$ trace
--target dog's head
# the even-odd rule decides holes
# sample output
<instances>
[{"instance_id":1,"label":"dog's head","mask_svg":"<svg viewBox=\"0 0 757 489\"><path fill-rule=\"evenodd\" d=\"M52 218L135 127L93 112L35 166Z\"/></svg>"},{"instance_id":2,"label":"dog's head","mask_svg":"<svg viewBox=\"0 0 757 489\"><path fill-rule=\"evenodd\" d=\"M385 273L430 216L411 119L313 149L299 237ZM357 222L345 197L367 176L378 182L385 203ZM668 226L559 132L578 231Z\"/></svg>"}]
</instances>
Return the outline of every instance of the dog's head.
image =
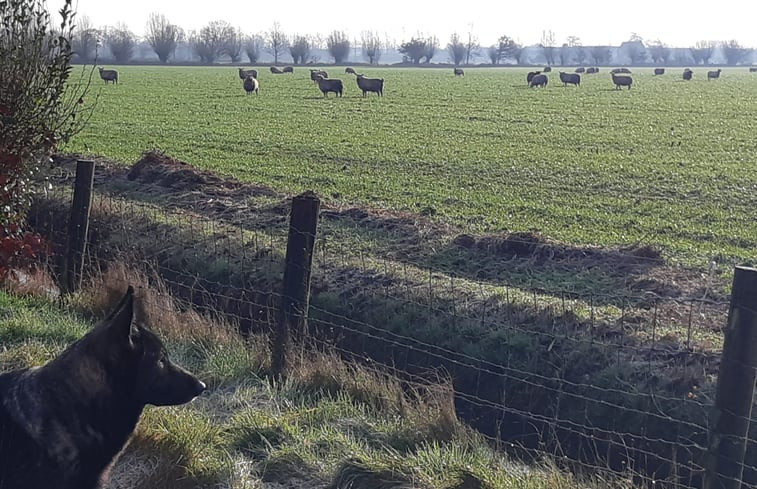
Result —
<instances>
[{"instance_id":1,"label":"dog's head","mask_svg":"<svg viewBox=\"0 0 757 489\"><path fill-rule=\"evenodd\" d=\"M108 357L116 363L111 368L128 370L120 372L119 376L126 378L133 384L135 397L142 403L159 406L176 405L188 402L203 392L206 385L186 370L171 361L160 339L152 332L134 322L134 290L130 285L122 300L106 320L107 339L110 353Z\"/></svg>"}]
</instances>

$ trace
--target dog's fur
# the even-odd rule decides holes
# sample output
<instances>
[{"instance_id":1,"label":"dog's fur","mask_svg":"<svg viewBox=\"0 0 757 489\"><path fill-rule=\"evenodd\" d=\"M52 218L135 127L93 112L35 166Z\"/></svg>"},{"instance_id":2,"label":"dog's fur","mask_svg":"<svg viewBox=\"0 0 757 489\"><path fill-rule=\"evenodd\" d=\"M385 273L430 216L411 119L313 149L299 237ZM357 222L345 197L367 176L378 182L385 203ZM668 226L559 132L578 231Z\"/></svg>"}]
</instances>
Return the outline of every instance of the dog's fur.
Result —
<instances>
[{"instance_id":1,"label":"dog's fur","mask_svg":"<svg viewBox=\"0 0 757 489\"><path fill-rule=\"evenodd\" d=\"M170 361L159 338L141 325L133 324L134 292L130 286L121 302L105 321L44 366L13 371L0 375L0 489L96 489L102 487L108 476L108 471L132 434L145 405L165 406L186 403L205 390L205 385L188 372Z\"/></svg>"}]
</instances>

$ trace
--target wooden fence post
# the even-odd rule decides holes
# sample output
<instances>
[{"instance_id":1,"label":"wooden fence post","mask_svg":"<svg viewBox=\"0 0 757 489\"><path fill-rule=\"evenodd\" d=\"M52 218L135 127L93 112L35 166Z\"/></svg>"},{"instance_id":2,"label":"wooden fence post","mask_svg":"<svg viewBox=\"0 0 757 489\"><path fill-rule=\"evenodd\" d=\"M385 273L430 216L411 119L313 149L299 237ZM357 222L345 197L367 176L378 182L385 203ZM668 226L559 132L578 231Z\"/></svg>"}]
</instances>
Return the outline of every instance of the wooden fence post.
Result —
<instances>
[{"instance_id":1,"label":"wooden fence post","mask_svg":"<svg viewBox=\"0 0 757 489\"><path fill-rule=\"evenodd\" d=\"M286 254L282 292L277 323L272 346L272 375L280 379L285 376L287 347L292 333L304 334L306 330L312 260L314 249L320 205L320 200L315 193L309 191L293 198Z\"/></svg>"},{"instance_id":2,"label":"wooden fence post","mask_svg":"<svg viewBox=\"0 0 757 489\"><path fill-rule=\"evenodd\" d=\"M70 293L76 291L81 285L83 266L83 259L86 248L90 212L94 178L94 161L78 160L77 164L75 185L68 230L68 240L65 260L64 264L63 283L66 292Z\"/></svg>"},{"instance_id":3,"label":"wooden fence post","mask_svg":"<svg viewBox=\"0 0 757 489\"><path fill-rule=\"evenodd\" d=\"M757 374L757 269L745 267L736 267L734 275L730 306L716 393L714 423L710 434L707 470L704 488L709 489L740 489Z\"/></svg>"}]
</instances>

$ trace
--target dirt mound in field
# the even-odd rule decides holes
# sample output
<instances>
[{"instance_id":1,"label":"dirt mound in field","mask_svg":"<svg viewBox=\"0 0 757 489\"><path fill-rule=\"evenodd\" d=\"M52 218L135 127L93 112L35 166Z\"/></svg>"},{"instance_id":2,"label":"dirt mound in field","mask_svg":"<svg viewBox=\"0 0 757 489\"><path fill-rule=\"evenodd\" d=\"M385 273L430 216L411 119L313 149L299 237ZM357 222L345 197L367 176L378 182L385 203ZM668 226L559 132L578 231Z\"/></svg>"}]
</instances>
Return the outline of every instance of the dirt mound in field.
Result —
<instances>
[{"instance_id":1,"label":"dirt mound in field","mask_svg":"<svg viewBox=\"0 0 757 489\"><path fill-rule=\"evenodd\" d=\"M184 162L156 150L152 150L144 153L127 174L128 179L179 190L197 190L207 187L223 187L227 189L235 189L241 187L243 183L231 178L221 178L211 171L199 170Z\"/></svg>"},{"instance_id":2,"label":"dirt mound in field","mask_svg":"<svg viewBox=\"0 0 757 489\"><path fill-rule=\"evenodd\" d=\"M630 263L651 262L655 264L662 264L662 258L659 250L649 245L623 247L615 249L601 247L579 246L572 246L552 240L539 233L525 232L508 233L489 235L478 238L465 234L457 236L453 242L458 246L469 249L476 249L487 254L508 258L525 258L530 257L539 260L600 260L625 261Z\"/></svg>"}]
</instances>

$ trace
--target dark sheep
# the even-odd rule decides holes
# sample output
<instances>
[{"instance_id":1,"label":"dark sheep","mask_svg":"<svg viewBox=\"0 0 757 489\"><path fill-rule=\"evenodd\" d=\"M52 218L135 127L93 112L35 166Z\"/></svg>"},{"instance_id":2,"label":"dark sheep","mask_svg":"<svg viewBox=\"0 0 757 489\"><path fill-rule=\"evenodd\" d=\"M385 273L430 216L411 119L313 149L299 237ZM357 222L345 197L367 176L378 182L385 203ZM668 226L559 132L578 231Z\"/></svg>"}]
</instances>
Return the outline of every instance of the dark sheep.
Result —
<instances>
[{"instance_id":1,"label":"dark sheep","mask_svg":"<svg viewBox=\"0 0 757 489\"><path fill-rule=\"evenodd\" d=\"M616 89L621 89L622 86L627 86L630 91L633 81L631 76L621 75L616 75L615 73L611 73L612 79L615 85Z\"/></svg>"},{"instance_id":2,"label":"dark sheep","mask_svg":"<svg viewBox=\"0 0 757 489\"><path fill-rule=\"evenodd\" d=\"M530 83L530 87L546 87L548 83L548 78L546 75L542 74L536 74L532 79Z\"/></svg>"},{"instance_id":3,"label":"dark sheep","mask_svg":"<svg viewBox=\"0 0 757 489\"><path fill-rule=\"evenodd\" d=\"M99 67L99 73L102 80L107 84L109 81L115 84L118 83L118 72L115 70L105 70L101 67Z\"/></svg>"},{"instance_id":4,"label":"dark sheep","mask_svg":"<svg viewBox=\"0 0 757 489\"><path fill-rule=\"evenodd\" d=\"M346 67L345 70L345 74L351 74L355 75L357 74L353 68L351 67Z\"/></svg>"},{"instance_id":5,"label":"dark sheep","mask_svg":"<svg viewBox=\"0 0 757 489\"><path fill-rule=\"evenodd\" d=\"M282 73L286 73L293 74L294 72L294 68L291 66L287 66L283 68Z\"/></svg>"},{"instance_id":6,"label":"dark sheep","mask_svg":"<svg viewBox=\"0 0 757 489\"><path fill-rule=\"evenodd\" d=\"M683 72L682 76L683 78L683 80L687 80L687 81L692 79L693 73L690 69L686 68Z\"/></svg>"},{"instance_id":7,"label":"dark sheep","mask_svg":"<svg viewBox=\"0 0 757 489\"><path fill-rule=\"evenodd\" d=\"M584 73L586 71L584 67L579 67L575 69L575 73Z\"/></svg>"},{"instance_id":8,"label":"dark sheep","mask_svg":"<svg viewBox=\"0 0 757 489\"><path fill-rule=\"evenodd\" d=\"M271 73L274 74L283 74L284 72L280 69L278 67L272 66L270 68Z\"/></svg>"},{"instance_id":9,"label":"dark sheep","mask_svg":"<svg viewBox=\"0 0 757 489\"><path fill-rule=\"evenodd\" d=\"M316 79L319 75L323 78L328 78L328 74L326 71L315 69L310 69L310 77L313 82L314 82L318 81Z\"/></svg>"},{"instance_id":10,"label":"dark sheep","mask_svg":"<svg viewBox=\"0 0 757 489\"><path fill-rule=\"evenodd\" d=\"M590 67L586 69L586 73L589 74L595 74L599 72L599 68L595 67Z\"/></svg>"},{"instance_id":11,"label":"dark sheep","mask_svg":"<svg viewBox=\"0 0 757 489\"><path fill-rule=\"evenodd\" d=\"M464 70L461 68L454 68L454 75L457 76L464 76Z\"/></svg>"},{"instance_id":12,"label":"dark sheep","mask_svg":"<svg viewBox=\"0 0 757 489\"><path fill-rule=\"evenodd\" d=\"M328 79L318 75L316 78L316 82L325 97L327 97L327 93L332 92L336 94L337 96L342 97L343 93L343 84L341 80L337 79Z\"/></svg>"},{"instance_id":13,"label":"dark sheep","mask_svg":"<svg viewBox=\"0 0 757 489\"><path fill-rule=\"evenodd\" d=\"M571 73L559 72L559 77L565 88L568 84L572 84L575 86L580 86L580 80L581 78L579 74L575 73Z\"/></svg>"},{"instance_id":14,"label":"dark sheep","mask_svg":"<svg viewBox=\"0 0 757 489\"><path fill-rule=\"evenodd\" d=\"M527 75L527 84L530 84L532 80L534 77L535 76L541 73L540 71L536 71L532 72L529 72Z\"/></svg>"},{"instance_id":15,"label":"dark sheep","mask_svg":"<svg viewBox=\"0 0 757 489\"><path fill-rule=\"evenodd\" d=\"M247 95L250 95L253 91L257 96L259 93L259 83L257 79L251 76L247 76L243 82L243 86L245 90Z\"/></svg>"},{"instance_id":16,"label":"dark sheep","mask_svg":"<svg viewBox=\"0 0 757 489\"><path fill-rule=\"evenodd\" d=\"M720 69L713 71L708 71L707 76L708 81L711 79L718 79L720 76L722 70Z\"/></svg>"},{"instance_id":17,"label":"dark sheep","mask_svg":"<svg viewBox=\"0 0 757 489\"><path fill-rule=\"evenodd\" d=\"M249 76L256 79L258 78L258 74L257 70L254 69L246 70L239 68L239 76L241 80L244 80Z\"/></svg>"},{"instance_id":18,"label":"dark sheep","mask_svg":"<svg viewBox=\"0 0 757 489\"><path fill-rule=\"evenodd\" d=\"M751 73L757 72L757 67L750 67L749 70L750 74Z\"/></svg>"},{"instance_id":19,"label":"dark sheep","mask_svg":"<svg viewBox=\"0 0 757 489\"><path fill-rule=\"evenodd\" d=\"M655 68L654 71L654 75L664 75L665 71L665 69L663 68Z\"/></svg>"},{"instance_id":20,"label":"dark sheep","mask_svg":"<svg viewBox=\"0 0 757 489\"><path fill-rule=\"evenodd\" d=\"M625 74L631 74L631 73L630 69L624 67L622 68L616 68L612 70L611 69L611 74L618 74L622 73Z\"/></svg>"},{"instance_id":21,"label":"dark sheep","mask_svg":"<svg viewBox=\"0 0 757 489\"><path fill-rule=\"evenodd\" d=\"M545 73L553 71L551 70L553 69L549 66L545 67L542 71Z\"/></svg>"},{"instance_id":22,"label":"dark sheep","mask_svg":"<svg viewBox=\"0 0 757 489\"><path fill-rule=\"evenodd\" d=\"M365 77L361 74L358 74L356 79L358 86L362 91L364 98L368 92L375 92L379 96L383 96L383 88L384 80L383 78L379 79L379 78L374 79Z\"/></svg>"}]
</instances>

